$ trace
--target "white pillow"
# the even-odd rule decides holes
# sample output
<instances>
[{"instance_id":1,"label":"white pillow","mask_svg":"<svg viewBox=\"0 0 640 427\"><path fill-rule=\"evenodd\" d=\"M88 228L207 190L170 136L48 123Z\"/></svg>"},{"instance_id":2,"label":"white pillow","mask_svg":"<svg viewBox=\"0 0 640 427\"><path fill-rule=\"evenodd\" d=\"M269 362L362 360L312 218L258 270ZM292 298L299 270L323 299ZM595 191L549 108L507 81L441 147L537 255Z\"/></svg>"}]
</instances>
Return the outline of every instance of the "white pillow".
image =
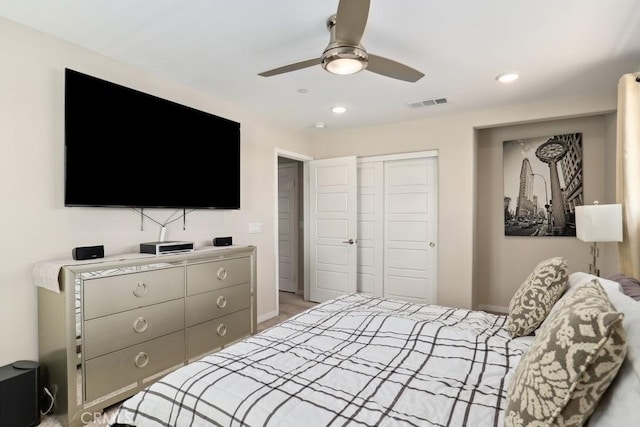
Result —
<instances>
[{"instance_id":1,"label":"white pillow","mask_svg":"<svg viewBox=\"0 0 640 427\"><path fill-rule=\"evenodd\" d=\"M596 409L589 420L588 426L593 427L630 427L639 425L637 412L640 404L640 302L634 300L612 286L603 286L616 310L624 314L623 327L625 331L627 343L627 356L616 377L601 399ZM606 279L598 279L603 283Z\"/></svg>"},{"instance_id":2,"label":"white pillow","mask_svg":"<svg viewBox=\"0 0 640 427\"><path fill-rule=\"evenodd\" d=\"M585 272L574 272L569 275L567 287L561 297L554 305L545 319L535 331L534 334L537 334L542 328L549 316L554 310L559 301L575 292L576 289L594 279L597 279L608 294L612 292L622 294L622 286L617 282L601 278Z\"/></svg>"},{"instance_id":3,"label":"white pillow","mask_svg":"<svg viewBox=\"0 0 640 427\"><path fill-rule=\"evenodd\" d=\"M589 282L594 279L598 279L598 280L608 294L612 291L622 293L622 286L617 282L599 277L588 273L582 272L574 272L569 275L569 279L567 287L566 293L573 289L574 292L576 287Z\"/></svg>"}]
</instances>

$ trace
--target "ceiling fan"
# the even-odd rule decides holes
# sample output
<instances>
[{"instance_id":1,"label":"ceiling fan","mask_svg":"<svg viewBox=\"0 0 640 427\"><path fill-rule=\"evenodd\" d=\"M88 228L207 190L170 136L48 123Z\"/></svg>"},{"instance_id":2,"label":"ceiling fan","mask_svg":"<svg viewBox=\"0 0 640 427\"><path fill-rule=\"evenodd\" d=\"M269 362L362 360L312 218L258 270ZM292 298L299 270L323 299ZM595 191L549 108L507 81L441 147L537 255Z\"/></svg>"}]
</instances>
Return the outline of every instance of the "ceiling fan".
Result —
<instances>
[{"instance_id":1,"label":"ceiling fan","mask_svg":"<svg viewBox=\"0 0 640 427\"><path fill-rule=\"evenodd\" d=\"M411 82L416 82L425 74L408 66L386 58L368 53L360 43L367 23L370 4L370 0L340 0L336 14L331 16L327 21L327 27L330 32L330 42L320 57L307 60L272 69L258 74L264 77L272 76L306 68L320 64L324 69L334 74L345 75L353 74L365 69L374 73L400 80Z\"/></svg>"}]
</instances>

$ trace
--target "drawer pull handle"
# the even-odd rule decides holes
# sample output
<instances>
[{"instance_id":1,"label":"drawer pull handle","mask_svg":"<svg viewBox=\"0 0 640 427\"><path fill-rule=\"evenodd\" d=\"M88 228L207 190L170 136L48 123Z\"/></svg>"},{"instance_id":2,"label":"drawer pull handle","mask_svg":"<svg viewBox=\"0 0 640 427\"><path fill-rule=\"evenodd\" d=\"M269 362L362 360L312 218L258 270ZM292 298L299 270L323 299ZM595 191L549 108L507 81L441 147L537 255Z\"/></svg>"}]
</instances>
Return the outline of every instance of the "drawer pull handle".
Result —
<instances>
[{"instance_id":1,"label":"drawer pull handle","mask_svg":"<svg viewBox=\"0 0 640 427\"><path fill-rule=\"evenodd\" d=\"M222 337L223 336L226 334L227 330L225 324L219 324L217 328L217 334Z\"/></svg>"},{"instance_id":2,"label":"drawer pull handle","mask_svg":"<svg viewBox=\"0 0 640 427\"><path fill-rule=\"evenodd\" d=\"M219 296L216 303L219 308L222 309L227 305L227 301L225 297L223 296Z\"/></svg>"},{"instance_id":3,"label":"drawer pull handle","mask_svg":"<svg viewBox=\"0 0 640 427\"><path fill-rule=\"evenodd\" d=\"M148 321L143 317L138 317L133 323L133 327L134 331L138 333L142 333L146 331L148 327Z\"/></svg>"},{"instance_id":4,"label":"drawer pull handle","mask_svg":"<svg viewBox=\"0 0 640 427\"><path fill-rule=\"evenodd\" d=\"M147 287L145 283L141 282L137 282L139 283L136 283L133 289L133 294L137 297L141 297L145 295L147 291Z\"/></svg>"},{"instance_id":5,"label":"drawer pull handle","mask_svg":"<svg viewBox=\"0 0 640 427\"><path fill-rule=\"evenodd\" d=\"M227 272L222 266L217 272L217 276L219 280L225 280L227 276Z\"/></svg>"},{"instance_id":6,"label":"drawer pull handle","mask_svg":"<svg viewBox=\"0 0 640 427\"><path fill-rule=\"evenodd\" d=\"M136 367L140 368L144 368L149 362L149 357L147 353L145 352L139 352L135 358L134 362Z\"/></svg>"}]
</instances>

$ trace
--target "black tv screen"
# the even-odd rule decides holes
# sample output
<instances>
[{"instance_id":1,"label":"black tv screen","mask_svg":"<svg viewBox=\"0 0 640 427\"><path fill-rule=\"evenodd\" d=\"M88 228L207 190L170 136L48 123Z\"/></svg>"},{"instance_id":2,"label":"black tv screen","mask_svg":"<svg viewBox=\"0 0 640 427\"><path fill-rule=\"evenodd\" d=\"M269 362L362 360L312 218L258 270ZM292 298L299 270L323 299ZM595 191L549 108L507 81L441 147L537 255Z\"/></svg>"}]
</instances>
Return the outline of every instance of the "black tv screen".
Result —
<instances>
[{"instance_id":1,"label":"black tv screen","mask_svg":"<svg viewBox=\"0 0 640 427\"><path fill-rule=\"evenodd\" d=\"M65 73L65 206L137 207L142 208L199 208L240 209L240 123L230 120L66 68Z\"/></svg>"}]
</instances>

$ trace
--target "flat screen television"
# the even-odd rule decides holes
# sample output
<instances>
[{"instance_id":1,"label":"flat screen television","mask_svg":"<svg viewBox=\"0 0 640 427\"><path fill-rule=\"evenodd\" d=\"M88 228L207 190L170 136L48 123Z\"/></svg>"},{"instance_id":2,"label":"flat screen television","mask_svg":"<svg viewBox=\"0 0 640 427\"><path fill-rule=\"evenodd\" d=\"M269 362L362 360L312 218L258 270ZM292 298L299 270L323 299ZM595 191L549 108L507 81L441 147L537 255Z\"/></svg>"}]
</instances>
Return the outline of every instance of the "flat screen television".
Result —
<instances>
[{"instance_id":1,"label":"flat screen television","mask_svg":"<svg viewBox=\"0 0 640 427\"><path fill-rule=\"evenodd\" d=\"M65 72L65 206L81 206L202 209L240 209L240 123L110 82L67 68Z\"/></svg>"}]
</instances>

